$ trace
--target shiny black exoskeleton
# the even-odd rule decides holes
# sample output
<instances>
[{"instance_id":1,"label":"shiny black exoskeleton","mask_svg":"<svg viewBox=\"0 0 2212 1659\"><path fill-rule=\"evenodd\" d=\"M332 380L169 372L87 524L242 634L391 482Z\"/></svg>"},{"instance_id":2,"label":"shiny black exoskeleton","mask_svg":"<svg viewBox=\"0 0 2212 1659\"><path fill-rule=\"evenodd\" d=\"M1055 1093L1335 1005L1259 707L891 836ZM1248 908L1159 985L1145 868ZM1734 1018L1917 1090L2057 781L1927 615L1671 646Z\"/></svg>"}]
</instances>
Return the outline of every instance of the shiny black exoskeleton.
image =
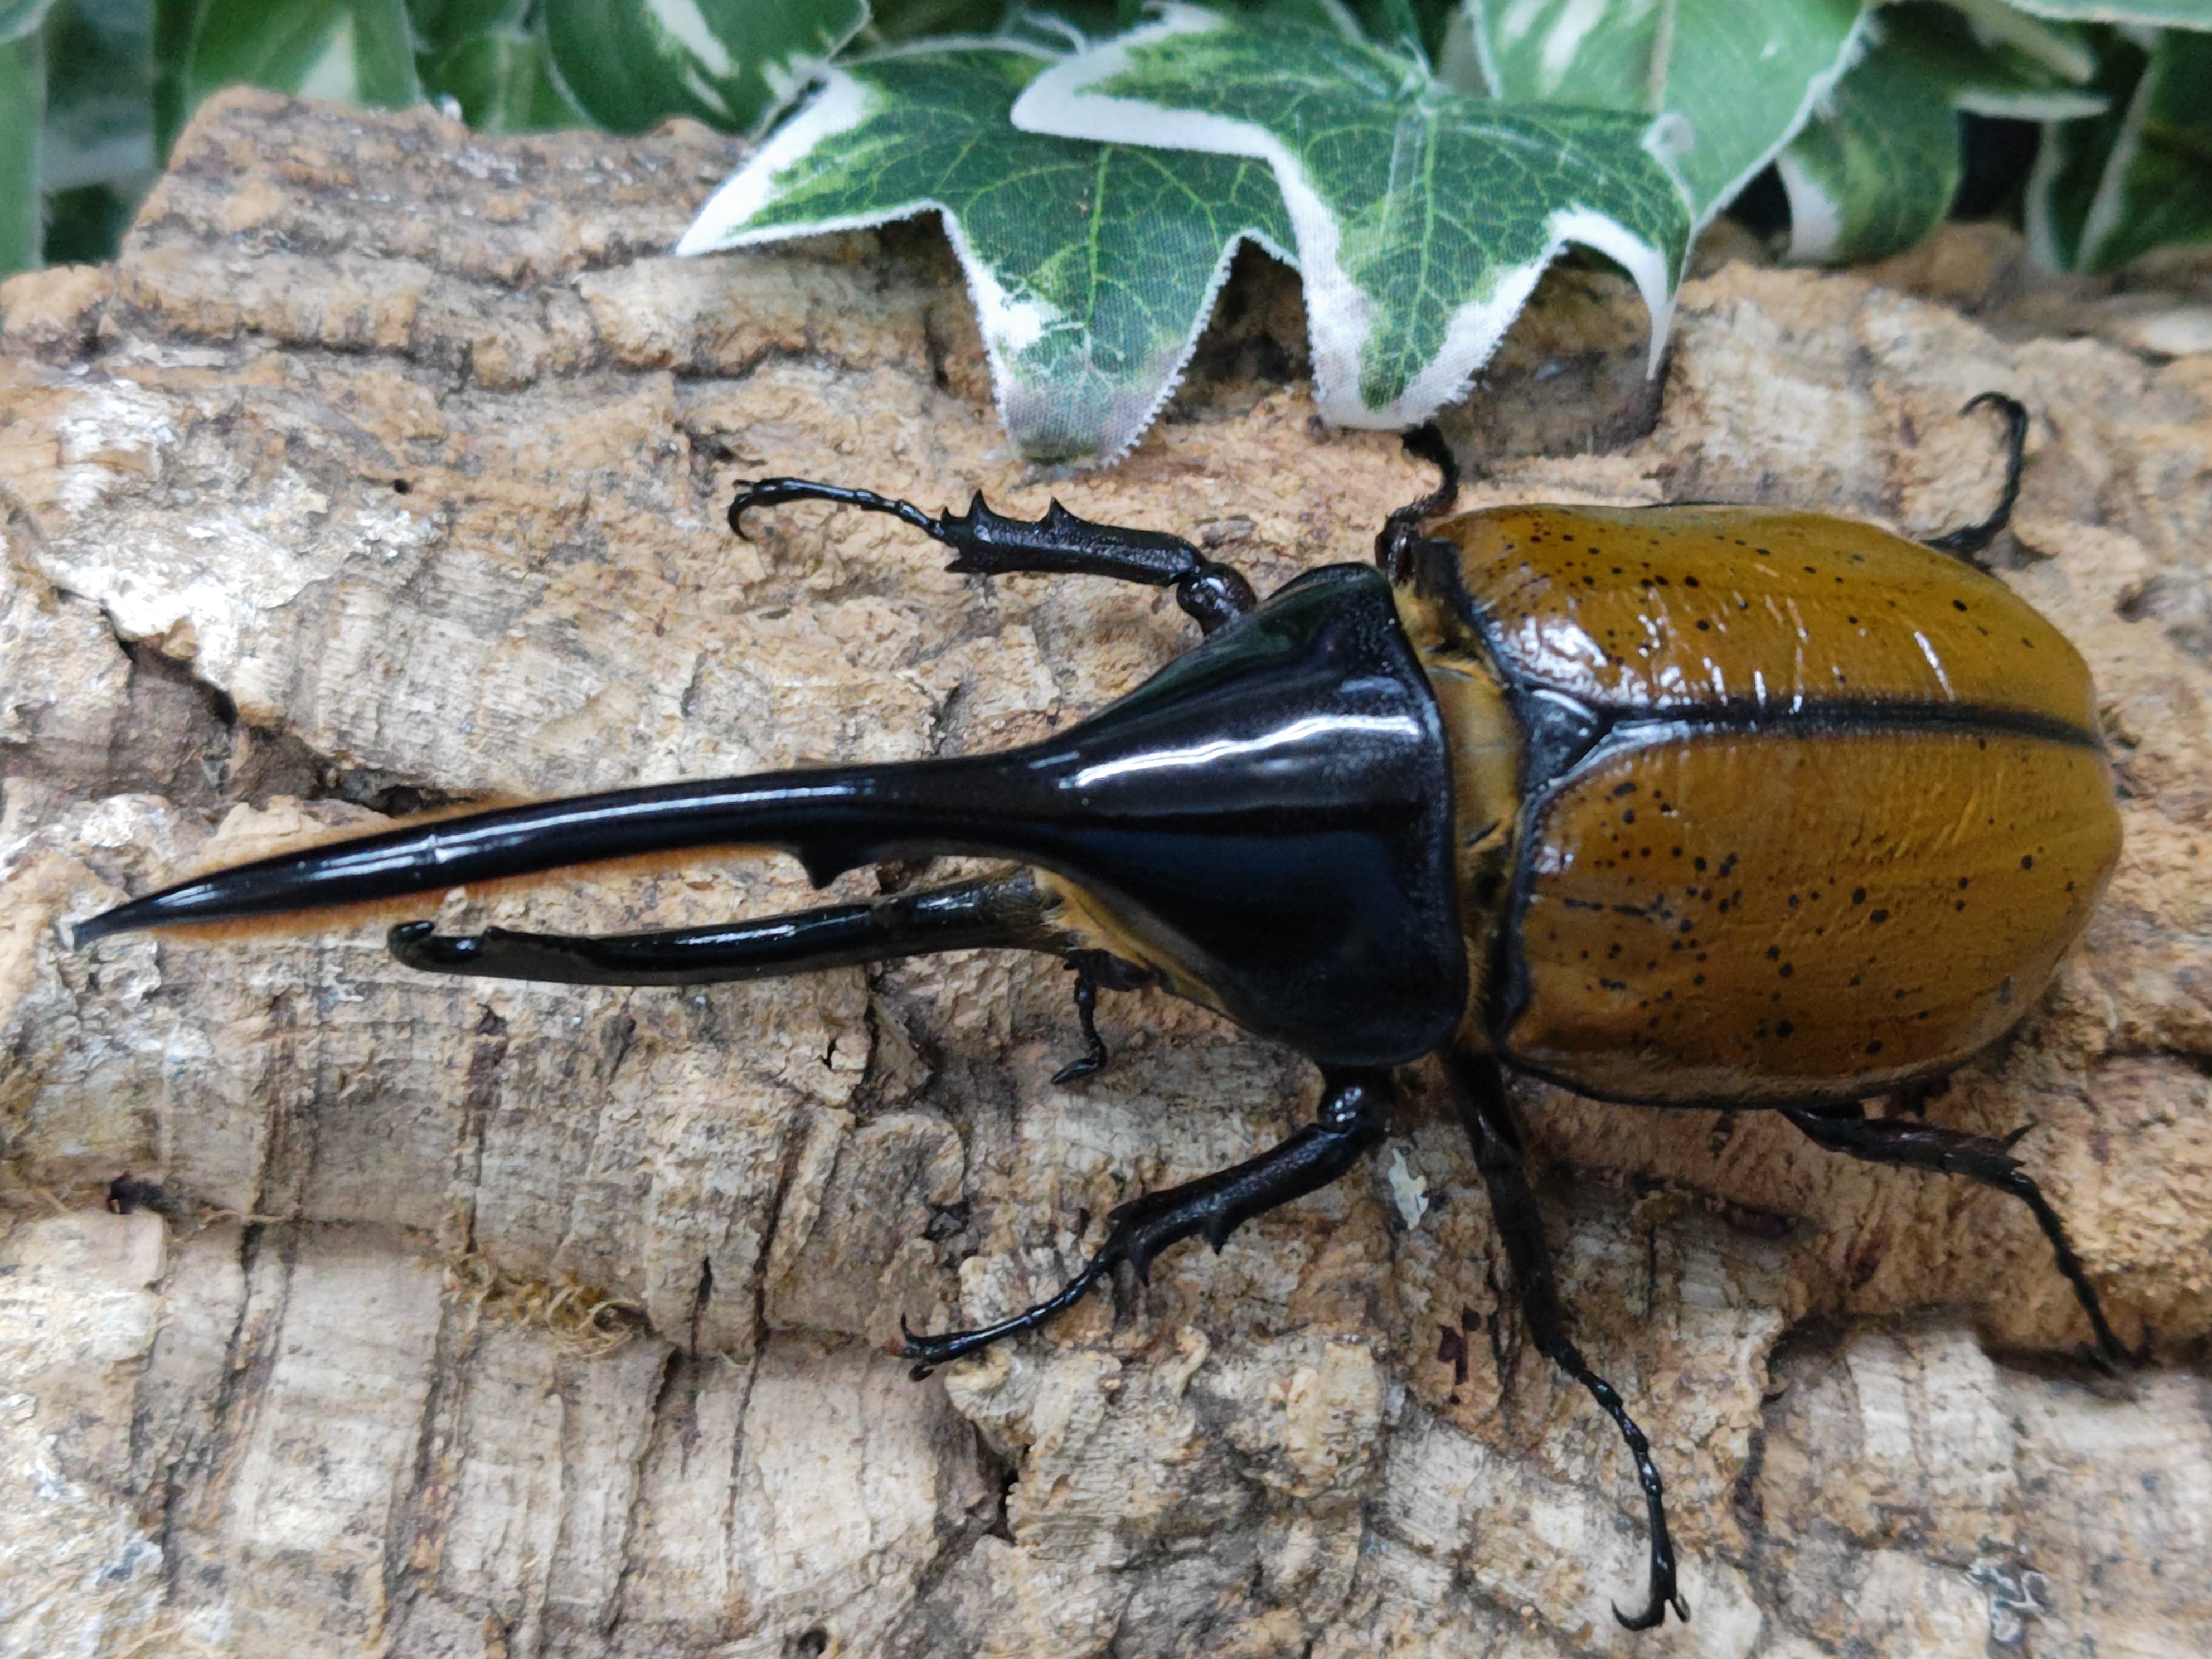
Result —
<instances>
[{"instance_id":1,"label":"shiny black exoskeleton","mask_svg":"<svg viewBox=\"0 0 2212 1659\"><path fill-rule=\"evenodd\" d=\"M1658 1476L1642 1432L1569 1338L1500 1066L1514 994L1504 905L1526 902L1537 801L1599 750L1602 724L1584 704L1513 678L1480 601L1424 598L1421 573L1457 570L1452 548L1424 534L1453 495L1449 464L1443 489L1393 516L1376 544L1380 568L1344 565L1310 572L1260 602L1242 577L1175 537L1089 523L1054 507L1034 523L1000 518L976 498L965 514L935 514L866 492L788 478L744 485L729 514L811 499L893 514L952 550L956 572L1084 574L1170 587L1206 637L1136 690L1061 734L1007 753L672 784L454 817L250 864L182 884L89 920L76 938L401 897L599 860L694 848L773 848L799 858L817 885L859 866L945 854L1009 859L1020 867L1001 877L707 928L589 939L512 932L450 936L420 921L392 929L392 951L420 969L587 984L679 985L740 980L963 948L1014 947L1058 955L1073 967L1086 1050L1059 1078L1081 1077L1106 1059L1092 1021L1097 990L1159 985L1310 1056L1325 1079L1316 1121L1244 1164L1122 1205L1088 1264L1051 1298L989 1328L905 1339L917 1373L1045 1322L1124 1262L1141 1279L1160 1250L1194 1236L1219 1246L1238 1224L1336 1180L1380 1139L1395 1067L1437 1054L1467 1127L1534 1342L1612 1416L1634 1455L1650 1526L1650 1590L1632 1629L1682 1615ZM1772 1102L1822 1145L1863 1158L1966 1175L2026 1200L2049 1235L2109 1357L2120 1351L2054 1213L2002 1144L1916 1123L1864 1119L1832 1102ZM1996 533L2016 484L2025 412L2008 408L2014 447L2003 508L1945 545L1964 552Z\"/></svg>"}]
</instances>

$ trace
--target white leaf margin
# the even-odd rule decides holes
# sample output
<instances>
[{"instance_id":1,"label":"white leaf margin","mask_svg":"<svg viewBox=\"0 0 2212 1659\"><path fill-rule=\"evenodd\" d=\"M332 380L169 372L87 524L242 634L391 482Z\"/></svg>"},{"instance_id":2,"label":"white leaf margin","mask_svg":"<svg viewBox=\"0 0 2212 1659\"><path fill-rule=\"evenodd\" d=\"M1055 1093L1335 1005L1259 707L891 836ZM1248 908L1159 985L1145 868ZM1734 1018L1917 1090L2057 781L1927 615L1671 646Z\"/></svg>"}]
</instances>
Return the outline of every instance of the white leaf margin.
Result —
<instances>
[{"instance_id":1,"label":"white leaf margin","mask_svg":"<svg viewBox=\"0 0 2212 1659\"><path fill-rule=\"evenodd\" d=\"M1462 305L1447 324L1443 348L1396 399L1376 408L1358 394L1362 352L1374 329L1376 305L1345 270L1339 258L1340 231L1296 155L1256 123L1087 91L1128 70L1132 52L1179 35L1210 32L1231 21L1198 5L1170 4L1152 22L1054 65L1030 83L1012 107L1012 120L1018 129L1055 136L1233 155L1266 161L1273 172L1297 241L1296 264L1302 272L1318 409L1328 420L1347 428L1400 430L1418 425L1467 394L1550 264L1570 242L1589 246L1622 264L1635 283L1652 323L1648 372L1655 374L1663 359L1676 298L1664 252L1607 214L1579 205L1557 209L1545 222L1546 248L1535 260L1500 271L1489 297ZM1666 118L1656 118L1643 143L1681 188L1665 153ZM1684 191L1685 210L1694 223L1695 210Z\"/></svg>"},{"instance_id":2,"label":"white leaf margin","mask_svg":"<svg viewBox=\"0 0 2212 1659\"><path fill-rule=\"evenodd\" d=\"M1786 264L1814 264L1826 263L1841 244L1844 227L1841 204L1808 168L1795 150L1785 148L1772 161L1787 200L1790 222L1782 258Z\"/></svg>"},{"instance_id":3,"label":"white leaf margin","mask_svg":"<svg viewBox=\"0 0 2212 1659\"><path fill-rule=\"evenodd\" d=\"M1018 374L1014 359L1055 327L1073 321L1037 297L1015 295L972 245L957 213L934 198L916 198L861 214L744 229L745 222L775 200L775 177L858 128L878 109L880 94L840 65L830 64L816 71L822 90L776 131L708 200L672 250L678 257L693 257L820 234L869 228L935 211L962 269L982 337L996 404L1009 437L1025 454L1024 431L1056 409L1050 384L1032 384ZM1100 434L1095 453L1070 464L1082 470L1110 465L1129 452L1172 398L1187 372L1240 246L1248 240L1295 269L1297 254L1249 228L1225 240L1186 336L1161 370L1146 402L1123 405ZM1054 63L1059 55L1018 38L944 36L848 61L857 65L899 57L969 50L1006 51Z\"/></svg>"}]
</instances>

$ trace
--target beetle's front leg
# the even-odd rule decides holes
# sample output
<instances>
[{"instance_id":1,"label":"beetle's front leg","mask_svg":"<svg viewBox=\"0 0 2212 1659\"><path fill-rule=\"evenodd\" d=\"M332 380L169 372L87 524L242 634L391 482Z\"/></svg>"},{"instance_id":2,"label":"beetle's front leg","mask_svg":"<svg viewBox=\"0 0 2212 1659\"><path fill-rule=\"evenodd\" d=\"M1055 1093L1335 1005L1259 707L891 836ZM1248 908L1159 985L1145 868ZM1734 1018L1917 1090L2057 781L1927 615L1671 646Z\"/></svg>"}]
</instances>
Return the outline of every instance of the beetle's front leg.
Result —
<instances>
[{"instance_id":1,"label":"beetle's front leg","mask_svg":"<svg viewBox=\"0 0 2212 1659\"><path fill-rule=\"evenodd\" d=\"M1650 1455L1649 1443L1612 1386L1591 1370L1567 1335L1540 1216L1528 1182L1518 1133L1507 1109L1498 1066L1489 1056L1448 1049L1447 1072L1492 1202L1494 1219L1509 1261L1526 1323L1538 1351L1584 1388L1614 1421L1633 1456L1646 1501L1650 1537L1649 1594L1645 1608L1632 1618L1614 1607L1614 1617L1628 1630L1644 1630L1661 1625L1669 1607L1686 1623L1691 1614L1677 1589L1675 1559L1665 1516L1662 1482Z\"/></svg>"},{"instance_id":2,"label":"beetle's front leg","mask_svg":"<svg viewBox=\"0 0 2212 1659\"><path fill-rule=\"evenodd\" d=\"M1188 542L1171 535L1082 520L1054 500L1042 518L1028 522L996 514L976 492L966 514L929 514L911 503L860 489L796 478L775 477L740 483L727 516L732 529L743 536L742 519L746 511L803 500L825 501L895 516L951 549L955 556L947 569L969 574L1079 574L1174 588L1179 605L1207 633L1254 608L1257 599L1247 580L1233 568L1211 560Z\"/></svg>"},{"instance_id":3,"label":"beetle's front leg","mask_svg":"<svg viewBox=\"0 0 2212 1659\"><path fill-rule=\"evenodd\" d=\"M981 1350L994 1342L1039 1328L1073 1305L1117 1264L1127 1261L1141 1282L1149 1282L1149 1267L1162 1250L1183 1239L1202 1235L1218 1252L1237 1225L1336 1181L1381 1137L1389 1085L1386 1073L1370 1071L1330 1071L1324 1073L1324 1091L1316 1121L1266 1152L1236 1166L1125 1204L1111 1212L1109 1237L1079 1273L1051 1297L991 1327L933 1336L917 1335L902 1324L902 1356L918 1361L912 1374L919 1380L935 1366Z\"/></svg>"}]
</instances>

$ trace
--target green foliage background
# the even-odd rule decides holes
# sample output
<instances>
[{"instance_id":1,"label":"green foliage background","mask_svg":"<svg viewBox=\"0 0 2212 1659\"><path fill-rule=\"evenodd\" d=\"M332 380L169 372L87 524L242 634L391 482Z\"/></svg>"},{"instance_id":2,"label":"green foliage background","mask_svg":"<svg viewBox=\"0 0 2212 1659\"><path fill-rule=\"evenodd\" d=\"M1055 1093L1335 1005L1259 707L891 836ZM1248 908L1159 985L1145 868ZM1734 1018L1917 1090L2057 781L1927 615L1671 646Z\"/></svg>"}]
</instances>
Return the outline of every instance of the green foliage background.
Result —
<instances>
[{"instance_id":1,"label":"green foliage background","mask_svg":"<svg viewBox=\"0 0 2212 1659\"><path fill-rule=\"evenodd\" d=\"M1659 339L1686 241L1762 178L1779 180L1792 220L1776 240L1788 258L1841 262L1909 247L1952 210L1966 165L1961 118L1998 116L2040 125L2033 153L1996 198L2051 266L2109 270L2156 246L2212 240L2212 0L1212 0L1224 33L1198 13L1112 0L0 0L0 271L108 257L193 106L234 82L382 107L432 100L479 130L503 134L577 125L636 132L676 115L757 136L817 97L867 100L866 166L839 151L775 151L781 173L738 190L751 216L694 227L690 252L940 211L982 300L1005 301L992 345L1002 409L1018 443L1041 459L1098 459L1124 448L1172 386L1234 246L1251 240L1302 268L1320 358L1332 327L1343 340L1332 416L1373 425L1407 419L1448 394L1564 240L1586 243L1636 267ZM1045 192L1031 221L1003 208L1024 179L1078 179L1096 151L1100 179L1142 184ZM995 86L1009 48L1058 65L1013 104ZM1462 210L1493 185L1515 198L1487 218ZM939 167L946 126L965 125L957 167ZM1390 272L1419 265L1420 282L1403 295ZM923 49L912 70L871 70ZM1116 56L1148 40L1142 66Z\"/></svg>"}]
</instances>

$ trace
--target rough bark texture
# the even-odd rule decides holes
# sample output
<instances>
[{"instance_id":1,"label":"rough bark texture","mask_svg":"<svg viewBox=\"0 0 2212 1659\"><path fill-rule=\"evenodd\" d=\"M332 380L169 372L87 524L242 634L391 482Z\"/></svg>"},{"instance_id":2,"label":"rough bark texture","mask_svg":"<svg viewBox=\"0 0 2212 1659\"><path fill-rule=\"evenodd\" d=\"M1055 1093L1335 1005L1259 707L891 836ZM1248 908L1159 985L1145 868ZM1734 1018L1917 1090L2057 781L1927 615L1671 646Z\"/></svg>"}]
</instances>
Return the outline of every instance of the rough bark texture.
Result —
<instances>
[{"instance_id":1,"label":"rough bark texture","mask_svg":"<svg viewBox=\"0 0 2212 1659\"><path fill-rule=\"evenodd\" d=\"M1558 1258L1583 1343L1644 1421L1667 1474L1694 1623L1629 1638L1606 1611L1641 1590L1641 1513L1613 1431L1526 1346L1466 1145L1427 1079L1371 1168L1031 1340L917 1386L881 1348L896 1327L992 1317L1051 1286L1118 1199L1249 1155L1310 1109L1316 1080L1297 1060L1151 994L1105 999L1112 1069L1077 1088L1048 1081L1077 1042L1065 975L1043 960L984 954L692 994L443 981L397 969L369 924L211 943L132 938L72 955L67 923L180 872L418 805L749 769L1002 746L1072 721L1188 647L1191 629L1160 594L1076 580L963 579L896 524L814 507L763 515L747 544L719 520L733 476L789 471L1033 513L1054 489L1078 513L1189 532L1270 586L1311 564L1364 556L1382 514L1428 484L1389 437L1324 430L1303 389L1295 295L1279 273L1244 272L1193 385L1126 465L1051 484L1006 458L957 278L927 231L680 264L661 253L738 152L700 131L487 142L423 112L380 118L234 94L204 112L115 266L19 277L1 295L0 477L13 492L0 589L0 1652L459 1655L2173 1655L2212 1644L2212 1394L2187 1361L2212 1324L2212 369L2201 264L2080 291L2032 281L2007 238L1961 231L1872 280L1711 260L1685 293L1657 426L1609 455L1497 460L1474 499L1747 499L1866 515L1923 534L1987 510L1995 436L1958 405L1994 386L2038 411L2006 579L2072 634L2097 672L2124 795L2128 852L2086 945L2027 1023L1929 1108L1962 1127L2042 1127L2025 1143L2124 1330L2159 1344L2132 1389L2098 1385L2067 1356L2083 1328L2026 1214L1993 1194L1826 1157L1772 1118L1606 1109L1528 1089ZM1512 428L1618 442L1637 422L1590 276L1560 281L1458 430L1502 459ZM447 901L447 920L601 929L700 921L799 902L804 884L781 860L705 860ZM123 1176L160 1192L127 1215L106 1201Z\"/></svg>"}]
</instances>

